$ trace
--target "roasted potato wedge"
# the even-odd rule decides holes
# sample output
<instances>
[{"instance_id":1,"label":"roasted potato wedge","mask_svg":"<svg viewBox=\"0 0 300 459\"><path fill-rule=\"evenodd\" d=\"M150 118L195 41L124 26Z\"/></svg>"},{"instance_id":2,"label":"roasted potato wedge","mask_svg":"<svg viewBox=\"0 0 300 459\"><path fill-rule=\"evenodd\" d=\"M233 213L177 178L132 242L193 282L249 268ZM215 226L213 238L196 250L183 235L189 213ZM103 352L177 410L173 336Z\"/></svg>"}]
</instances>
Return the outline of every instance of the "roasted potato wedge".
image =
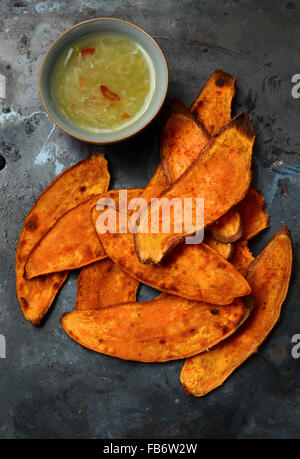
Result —
<instances>
[{"instance_id":1,"label":"roasted potato wedge","mask_svg":"<svg viewBox=\"0 0 300 459\"><path fill-rule=\"evenodd\" d=\"M209 108L213 109L213 106L207 107L203 115L203 120L198 122L180 100L176 99L172 102L169 110L170 114L162 132L161 148L160 149L161 159L165 173L170 183L173 183L199 155L201 150L206 144L210 138L203 125L207 125L215 121L216 116L215 111L210 111ZM241 237L242 231L241 219L236 209L232 209L220 219L220 220L211 226L211 232L214 238L220 242L227 243L235 242ZM227 122L231 119L231 102L228 106L228 95L219 99L218 112L219 122L223 120ZM215 72L204 87L204 92L208 88L215 87ZM205 162L208 151L204 149L202 159ZM234 85L233 89L232 98L234 94ZM211 94L212 98L216 95Z\"/></svg>"},{"instance_id":2,"label":"roasted potato wedge","mask_svg":"<svg viewBox=\"0 0 300 459\"><path fill-rule=\"evenodd\" d=\"M114 201L117 208L119 204L119 190L111 190L103 194L94 196L65 213L46 233L34 247L29 255L25 268L25 274L28 279L45 274L80 268L101 259L106 257L104 250L98 238L91 220L91 210L96 205L100 198L108 198ZM128 201L134 197L138 197L143 190L139 188L126 190Z\"/></svg>"},{"instance_id":3,"label":"roasted potato wedge","mask_svg":"<svg viewBox=\"0 0 300 459\"><path fill-rule=\"evenodd\" d=\"M231 105L235 92L235 78L219 69L217 69L208 80L201 93L192 105L192 110L197 118L197 123L185 105L179 99L174 99L169 106L167 118L162 131L161 150L161 157L165 175L160 164L144 193L147 201L163 192L169 183L173 183L197 157L211 136L215 134L231 119ZM233 242L239 239L241 232L241 225L237 228L237 224L240 220L237 210L232 209L229 216L226 215L220 219L215 230L217 240L226 243ZM209 126L210 134L209 136L204 126ZM221 80L225 81L220 90L220 88ZM214 231L214 224L210 228ZM215 105L217 100L217 112Z\"/></svg>"},{"instance_id":4,"label":"roasted potato wedge","mask_svg":"<svg viewBox=\"0 0 300 459\"><path fill-rule=\"evenodd\" d=\"M161 163L160 162L153 176L148 184L141 194L140 197L144 199L147 202L159 195L168 187L169 183L167 178L165 174Z\"/></svg>"},{"instance_id":5,"label":"roasted potato wedge","mask_svg":"<svg viewBox=\"0 0 300 459\"><path fill-rule=\"evenodd\" d=\"M231 256L233 252L233 244L220 242L215 239L209 234L207 234L206 236L205 234L204 242L219 253L219 255L220 255L226 259L230 259Z\"/></svg>"},{"instance_id":6,"label":"roasted potato wedge","mask_svg":"<svg viewBox=\"0 0 300 459\"><path fill-rule=\"evenodd\" d=\"M238 206L238 210L240 214L243 228L242 239L248 240L251 239L258 234L263 230L269 226L269 215L264 210L264 199L263 195L260 190L254 188L250 188L248 193L246 197L242 200Z\"/></svg>"},{"instance_id":7,"label":"roasted potato wedge","mask_svg":"<svg viewBox=\"0 0 300 459\"><path fill-rule=\"evenodd\" d=\"M225 72L221 69L217 69L209 78L199 95L193 103L190 110L194 115L201 126L203 126L210 136L214 135L226 124L231 120L231 107L235 92L235 85L236 79L231 75ZM240 218L236 209L232 209L229 214L224 215L217 224L211 226L213 237L222 242L227 243L234 242L239 239L242 227L237 225Z\"/></svg>"},{"instance_id":8,"label":"roasted potato wedge","mask_svg":"<svg viewBox=\"0 0 300 459\"><path fill-rule=\"evenodd\" d=\"M161 212L159 219L159 233L151 232L151 218L147 218L157 213L161 206L161 198L167 198L168 202L179 199L183 208L184 198L195 198L200 197L204 199L204 223L206 227L218 219L246 196L251 180L251 169L252 149L255 137L253 128L247 114L241 114L228 123L205 147L206 152L201 154L179 178L164 192L159 196L149 213L147 206L141 213L138 231L135 235L135 243L138 256L140 261L147 264L155 264L160 263L164 256L182 241L184 237L193 234L202 228L196 226L195 217L195 212L193 213L192 230L183 229L180 233L174 230L176 223L174 207L170 207L170 219L171 225L170 232L162 232L162 223ZM204 153L206 160L201 159Z\"/></svg>"},{"instance_id":9,"label":"roasted potato wedge","mask_svg":"<svg viewBox=\"0 0 300 459\"><path fill-rule=\"evenodd\" d=\"M194 300L203 301L216 304L230 304L234 298L247 295L251 291L248 284L241 274L236 271L234 267L215 251L204 243L197 245L183 245L176 248L161 265L153 266L140 263L135 250L133 233L118 233L118 225L119 219L117 213L112 209L107 209L104 213L94 208L92 214L93 221L106 254L127 273L142 282L162 291ZM106 218L116 222L116 233L111 232L99 233L99 225L98 218L101 218L101 213Z\"/></svg>"},{"instance_id":10,"label":"roasted potato wedge","mask_svg":"<svg viewBox=\"0 0 300 459\"><path fill-rule=\"evenodd\" d=\"M121 303L126 303L136 301L136 297L139 284L137 280L130 276L111 260L107 258L96 262L82 268L77 280L77 291L75 309L79 311L83 310L98 309Z\"/></svg>"},{"instance_id":11,"label":"roasted potato wedge","mask_svg":"<svg viewBox=\"0 0 300 459\"><path fill-rule=\"evenodd\" d=\"M253 255L248 247L248 241L237 241L233 246L233 253L230 259L230 261L237 270L245 277L246 277L249 268L254 259Z\"/></svg>"},{"instance_id":12,"label":"roasted potato wedge","mask_svg":"<svg viewBox=\"0 0 300 459\"><path fill-rule=\"evenodd\" d=\"M211 225L209 229L213 238L220 242L227 243L232 243L237 241L241 238L243 231L242 223L240 215L238 211L234 208L226 213L219 221Z\"/></svg>"},{"instance_id":13,"label":"roasted potato wedge","mask_svg":"<svg viewBox=\"0 0 300 459\"><path fill-rule=\"evenodd\" d=\"M206 353L202 353L186 361L183 367L180 378L184 388L187 392L197 396L203 396L223 383L231 373L253 354L257 352L258 348L272 330L279 318L282 304L286 297L289 284L292 266L292 245L289 231L287 227L282 227L271 239L249 268L247 279L252 289L252 295L257 305L252 312L250 317L236 334Z\"/></svg>"},{"instance_id":14,"label":"roasted potato wedge","mask_svg":"<svg viewBox=\"0 0 300 459\"><path fill-rule=\"evenodd\" d=\"M160 150L162 164L166 175L170 183L172 183L183 174L183 173L198 156L203 148L207 143L210 138L205 130L197 123L195 119L181 101L176 100L176 109L171 110L171 114L166 123L163 131Z\"/></svg>"},{"instance_id":15,"label":"roasted potato wedge","mask_svg":"<svg viewBox=\"0 0 300 459\"><path fill-rule=\"evenodd\" d=\"M182 358L196 354L209 348L232 334L244 321L249 316L250 306L245 300L237 299L225 307L196 302L170 295L165 294L154 300L141 303L128 303L97 310L75 311L63 315L61 321L64 331L73 339L82 345L95 351L123 359L145 362L163 362Z\"/></svg>"},{"instance_id":16,"label":"roasted potato wedge","mask_svg":"<svg viewBox=\"0 0 300 459\"><path fill-rule=\"evenodd\" d=\"M40 196L26 218L19 239L16 255L16 286L19 303L25 318L37 326L48 310L56 294L67 277L66 272L29 280L24 277L24 268L29 254L33 248L62 215L90 197L105 192L108 188L110 177L107 167L107 162L102 154L96 154L78 163L61 173L44 191Z\"/></svg>"},{"instance_id":17,"label":"roasted potato wedge","mask_svg":"<svg viewBox=\"0 0 300 459\"><path fill-rule=\"evenodd\" d=\"M200 93L190 107L191 112L194 114L199 123L201 123L210 136L214 136L220 129L230 121L231 117L231 107L235 92L235 85L236 79L231 75L225 72L221 69L217 69L208 80Z\"/></svg>"}]
</instances>

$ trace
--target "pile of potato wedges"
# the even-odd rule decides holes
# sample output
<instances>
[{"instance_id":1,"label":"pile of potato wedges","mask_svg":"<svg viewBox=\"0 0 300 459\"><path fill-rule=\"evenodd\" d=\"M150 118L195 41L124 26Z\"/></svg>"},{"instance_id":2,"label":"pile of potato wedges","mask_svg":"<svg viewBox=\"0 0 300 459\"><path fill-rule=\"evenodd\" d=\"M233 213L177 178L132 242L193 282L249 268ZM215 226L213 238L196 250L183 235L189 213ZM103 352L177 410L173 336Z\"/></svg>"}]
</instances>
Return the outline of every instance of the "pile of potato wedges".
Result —
<instances>
[{"instance_id":1,"label":"pile of potato wedges","mask_svg":"<svg viewBox=\"0 0 300 459\"><path fill-rule=\"evenodd\" d=\"M39 325L71 270L82 268L78 277L75 309L62 316L61 323L65 332L84 347L118 358L143 362L162 362L178 359L185 359L180 378L185 391L196 396L204 395L218 386L259 347L276 323L288 290L292 265L292 247L289 229L284 226L276 232L258 256L254 259L247 242L269 226L269 217L264 208L264 198L261 192L251 186L251 164L255 132L247 114L243 113L231 118L231 106L235 91L235 78L218 68L210 77L189 109L180 100L174 100L169 106L161 128L160 164L146 188L127 189L128 199L141 198L158 207L162 197L169 199L204 198L204 211L202 227L175 231L176 217L174 207L170 208L172 225L169 232L144 232L140 230L147 217L147 206L139 210L139 226L135 233L122 231L118 226L115 232L99 232L97 221L104 211L118 222L119 190L108 190L110 178L107 162L102 154L97 153L64 171L45 189L26 218L20 236L16 254L16 284L19 303L24 316L34 325ZM156 299L145 302L136 302L140 282L162 291ZM186 238L204 227L204 241L197 244L185 244ZM116 207L100 208L96 205L102 197L115 200Z\"/></svg>"}]
</instances>

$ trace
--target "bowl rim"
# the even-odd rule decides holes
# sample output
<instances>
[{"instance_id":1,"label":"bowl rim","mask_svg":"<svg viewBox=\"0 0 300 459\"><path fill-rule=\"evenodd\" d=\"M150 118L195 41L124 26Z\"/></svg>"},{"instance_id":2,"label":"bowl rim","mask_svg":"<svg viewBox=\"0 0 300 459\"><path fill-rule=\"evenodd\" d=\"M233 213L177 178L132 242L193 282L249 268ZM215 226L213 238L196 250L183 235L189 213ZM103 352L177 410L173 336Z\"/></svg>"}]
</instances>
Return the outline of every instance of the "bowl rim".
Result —
<instances>
[{"instance_id":1,"label":"bowl rim","mask_svg":"<svg viewBox=\"0 0 300 459\"><path fill-rule=\"evenodd\" d=\"M57 126L64 132L72 137L84 142L99 145L107 145L121 142L133 137L144 130L154 119L161 109L167 94L169 82L169 74L167 62L161 48L151 35L141 27L129 21L120 18L104 17L97 18L94 18L83 21L72 26L66 30L54 40L48 49L42 61L39 73L39 93L42 104L48 116L56 126ZM166 85L164 93L159 104L152 117L141 127L137 131L113 140L104 141L91 139L79 136L60 124L50 112L44 98L42 88L42 79L44 67L49 55L58 42L62 40L69 32L87 23L97 22L100 21L108 21L124 23L142 32L155 46L158 50L162 60L165 69L166 81Z\"/></svg>"}]
</instances>

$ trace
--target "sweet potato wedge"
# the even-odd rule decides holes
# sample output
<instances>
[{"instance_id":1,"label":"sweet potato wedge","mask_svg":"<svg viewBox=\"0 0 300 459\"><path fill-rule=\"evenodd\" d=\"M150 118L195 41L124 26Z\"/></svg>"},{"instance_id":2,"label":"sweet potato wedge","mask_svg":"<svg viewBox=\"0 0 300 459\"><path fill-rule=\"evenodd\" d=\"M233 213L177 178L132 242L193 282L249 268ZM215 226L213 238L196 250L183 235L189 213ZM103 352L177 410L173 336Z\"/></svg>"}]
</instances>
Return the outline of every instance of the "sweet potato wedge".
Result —
<instances>
[{"instance_id":1,"label":"sweet potato wedge","mask_svg":"<svg viewBox=\"0 0 300 459\"><path fill-rule=\"evenodd\" d=\"M16 255L16 286L19 303L25 318L37 326L46 313L59 289L67 277L67 273L64 272L31 280L24 278L24 267L29 254L32 249L54 223L67 211L92 196L106 191L108 187L110 178L107 167L107 163L103 155L96 154L78 163L61 173L44 191L40 196L26 218L19 239Z\"/></svg>"},{"instance_id":2,"label":"sweet potato wedge","mask_svg":"<svg viewBox=\"0 0 300 459\"><path fill-rule=\"evenodd\" d=\"M91 264L83 268L80 273L77 280L77 291L75 309L79 311L81 310L98 309L106 307L111 305L136 301L136 298L139 282L127 274L116 264L107 258Z\"/></svg>"},{"instance_id":3,"label":"sweet potato wedge","mask_svg":"<svg viewBox=\"0 0 300 459\"><path fill-rule=\"evenodd\" d=\"M170 232L162 232L162 217L160 212L159 223L159 233L151 233L151 215L155 215L161 206L161 198L167 198L168 203L174 199L179 200L183 209L185 198L195 198L199 197L204 198L204 225L206 226L217 220L245 197L251 181L251 167L252 149L255 137L253 128L247 114L241 114L228 123L206 146L206 160L202 161L201 154L177 180L168 189L163 192L152 206L150 213L147 206L141 213L138 231L135 235L135 245L141 263L152 264L160 263L164 256L186 237L203 228L196 226L194 211L192 222L193 229L183 229L180 233L174 230L176 224L173 206L170 210Z\"/></svg>"},{"instance_id":4,"label":"sweet potato wedge","mask_svg":"<svg viewBox=\"0 0 300 459\"><path fill-rule=\"evenodd\" d=\"M196 302L171 295L161 295L158 299L141 303L130 303L118 305L103 309L83 311L74 311L63 315L61 321L64 331L73 339L82 345L97 352L127 360L146 362L163 362L182 358L194 355L209 348L232 334L249 315L250 307L246 301L238 299L225 307Z\"/></svg>"},{"instance_id":5,"label":"sweet potato wedge","mask_svg":"<svg viewBox=\"0 0 300 459\"><path fill-rule=\"evenodd\" d=\"M243 231L241 218L239 212L234 208L229 211L217 222L212 225L209 229L213 238L220 242L227 243L231 243L235 242L241 238Z\"/></svg>"},{"instance_id":6,"label":"sweet potato wedge","mask_svg":"<svg viewBox=\"0 0 300 459\"><path fill-rule=\"evenodd\" d=\"M250 188L248 193L246 197L242 200L238 206L238 210L241 216L242 224L243 228L242 239L248 240L252 238L258 234L263 230L269 226L269 215L264 210L264 198L260 190L254 188Z\"/></svg>"},{"instance_id":7,"label":"sweet potato wedge","mask_svg":"<svg viewBox=\"0 0 300 459\"><path fill-rule=\"evenodd\" d=\"M216 251L223 257L226 259L230 258L233 252L233 244L220 242L213 238L210 234L206 234L204 240L204 242Z\"/></svg>"},{"instance_id":8,"label":"sweet potato wedge","mask_svg":"<svg viewBox=\"0 0 300 459\"><path fill-rule=\"evenodd\" d=\"M30 253L25 268L25 277L29 279L46 274L59 272L79 268L102 258L106 258L106 255L101 245L90 220L91 209L96 205L100 195L96 195L72 209L62 216L48 231L34 247Z\"/></svg>"},{"instance_id":9,"label":"sweet potato wedge","mask_svg":"<svg viewBox=\"0 0 300 459\"><path fill-rule=\"evenodd\" d=\"M237 270L245 277L246 277L249 268L254 259L253 255L248 247L248 241L237 241L233 246L233 253L230 259L230 261Z\"/></svg>"},{"instance_id":10,"label":"sweet potato wedge","mask_svg":"<svg viewBox=\"0 0 300 459\"><path fill-rule=\"evenodd\" d=\"M235 78L221 69L217 69L211 76L206 83L199 95L193 103L191 107L191 111L194 115L199 123L206 129L210 136L214 135L226 124L231 120L231 107L233 98L235 94ZM230 243L239 239L242 227L237 225L240 220L237 209L232 209L229 214L225 214L217 223L211 226L213 237L221 242Z\"/></svg>"},{"instance_id":11,"label":"sweet potato wedge","mask_svg":"<svg viewBox=\"0 0 300 459\"><path fill-rule=\"evenodd\" d=\"M94 196L65 213L45 234L32 250L29 255L25 268L25 275L28 279L45 274L69 270L76 269L107 257L98 238L91 220L91 210L97 203L100 198L108 198L113 199L118 209L119 201L119 190L111 190L106 193ZM138 197L143 189L126 189L128 201L134 197Z\"/></svg>"},{"instance_id":12,"label":"sweet potato wedge","mask_svg":"<svg viewBox=\"0 0 300 459\"><path fill-rule=\"evenodd\" d=\"M154 198L159 195L168 187L169 183L167 178L165 174L161 163L160 162L153 176L150 181L141 194L140 197L144 199L148 202L153 198Z\"/></svg>"},{"instance_id":13,"label":"sweet potato wedge","mask_svg":"<svg viewBox=\"0 0 300 459\"><path fill-rule=\"evenodd\" d=\"M271 239L251 265L247 277L248 281L252 288L252 295L255 301L256 305L249 318L237 333L222 343L213 348L210 352L200 354L186 361L181 372L181 381L186 391L196 396L204 395L222 384L231 373L253 354L257 352L258 348L269 334L279 318L282 304L285 300L289 284L292 265L292 245L288 227L282 227Z\"/></svg>"},{"instance_id":14,"label":"sweet potato wedge","mask_svg":"<svg viewBox=\"0 0 300 459\"><path fill-rule=\"evenodd\" d=\"M230 248L230 243L224 242L223 244L220 239L234 241L240 238L241 232L241 220L237 211L232 209L226 214L216 223L211 225L210 229L213 231L216 225L216 237L214 241L212 237L207 236L210 242L208 244L219 252L222 256L226 255L225 258L228 259L232 251ZM147 186L139 196L148 202L163 192L169 185L168 179L167 179L162 166L160 163L155 173ZM239 227L237 223L237 222L239 222Z\"/></svg>"},{"instance_id":15,"label":"sweet potato wedge","mask_svg":"<svg viewBox=\"0 0 300 459\"><path fill-rule=\"evenodd\" d=\"M118 215L113 209L107 209L104 217L116 222L116 233L108 232L99 235L99 224L98 220L103 212L94 208L92 212L92 218L106 254L127 273L141 282L162 291L194 300L217 304L230 304L234 298L247 295L251 291L248 284L241 274L236 271L234 267L210 247L203 243L199 245L182 245L176 248L161 265L153 266L140 263L135 250L133 233L118 233Z\"/></svg>"},{"instance_id":16,"label":"sweet potato wedge","mask_svg":"<svg viewBox=\"0 0 300 459\"><path fill-rule=\"evenodd\" d=\"M153 198L159 195L168 187L169 183L177 179L198 155L201 149L194 149L192 156L186 147L184 151L188 158L182 158L182 151L180 148L180 144L189 144L194 145L194 137L199 140L201 138L206 139L202 146L206 144L210 137L207 133L202 125L202 122L195 123L194 119L185 105L178 99L174 99L168 107L166 119L163 124L161 144L161 150L165 144L172 143L172 135L167 142L164 138L169 118L177 114L184 115L183 119L189 118L187 126L194 135L192 144L190 140L180 139L183 137L189 137L189 130L180 129L182 136L178 136L178 133L174 132L175 138L178 142L176 150L172 145L172 158L169 159L176 169L176 162L179 161L180 165L180 171L177 176L172 178L170 173L165 174L161 163L159 164L155 173L141 196L148 202ZM227 119L227 113L228 107L226 102L222 106L220 100L219 110L224 110L226 114L223 119ZM208 113L208 110L205 115L210 118L214 117L214 112ZM167 168L168 159L165 162L165 167ZM167 156L161 151L161 152L161 156ZM170 126L167 130L169 135ZM181 165L181 161L183 162L184 166ZM230 111L228 120L230 120ZM170 177L168 181L167 175ZM176 158L174 157L176 151Z\"/></svg>"},{"instance_id":17,"label":"sweet potato wedge","mask_svg":"<svg viewBox=\"0 0 300 459\"><path fill-rule=\"evenodd\" d=\"M165 124L162 134L161 146L160 150L161 158L165 173L170 184L179 178L188 167L199 155L201 151L202 159L204 162L210 150L200 150L206 145L210 137L204 128L202 123L196 121L184 104L176 98L171 105L169 118ZM232 209L226 214L221 219L211 226L211 232L214 238L220 242L229 243L234 242L241 237L242 229L240 216L236 209ZM230 121L231 117L231 107L228 107L226 98L221 98L218 107L219 118ZM215 118L215 112L210 112L208 107L204 115L206 123L211 123ZM223 109L223 116L221 115Z\"/></svg>"},{"instance_id":18,"label":"sweet potato wedge","mask_svg":"<svg viewBox=\"0 0 300 459\"><path fill-rule=\"evenodd\" d=\"M198 124L183 103L179 99L174 99L170 105L168 110L169 116L164 124L161 143L161 156L165 174L162 170L160 165L149 184L144 191L144 198L148 201L162 193L169 183L173 183L187 168L199 154L201 149L208 141L210 137L202 124L210 125L215 118L215 112L214 105L211 105L202 112L203 122L198 118ZM221 122L227 123L231 118L231 101L234 95L234 83L235 79L229 75L221 71L216 71L212 76L205 86L203 90L206 94L208 88L210 88L210 94L206 97L217 97L219 102L218 107L218 118L217 129L213 134L223 126ZM230 210L230 216L226 215L219 220L216 230L216 236L221 235L219 241L227 243L236 241L240 238L241 227L237 227L237 221L240 221L237 210ZM215 85L216 75L222 76L224 74L224 79L228 84L231 79L232 83L224 89L221 97L211 90ZM229 86L232 88L231 97L228 91ZM214 230L214 224L210 228Z\"/></svg>"},{"instance_id":19,"label":"sweet potato wedge","mask_svg":"<svg viewBox=\"0 0 300 459\"><path fill-rule=\"evenodd\" d=\"M196 119L202 124L210 136L214 135L226 124L231 120L231 107L233 98L235 94L235 85L236 79L231 75L225 72L221 69L217 69L208 80L200 93L190 107L191 112L195 115Z\"/></svg>"},{"instance_id":20,"label":"sweet potato wedge","mask_svg":"<svg viewBox=\"0 0 300 459\"><path fill-rule=\"evenodd\" d=\"M163 130L160 151L161 159L164 171L170 183L172 183L179 177L180 177L190 164L197 158L201 151L208 141L209 137L206 131L198 124L185 105L180 101L176 99L176 108L172 112L166 123Z\"/></svg>"}]
</instances>

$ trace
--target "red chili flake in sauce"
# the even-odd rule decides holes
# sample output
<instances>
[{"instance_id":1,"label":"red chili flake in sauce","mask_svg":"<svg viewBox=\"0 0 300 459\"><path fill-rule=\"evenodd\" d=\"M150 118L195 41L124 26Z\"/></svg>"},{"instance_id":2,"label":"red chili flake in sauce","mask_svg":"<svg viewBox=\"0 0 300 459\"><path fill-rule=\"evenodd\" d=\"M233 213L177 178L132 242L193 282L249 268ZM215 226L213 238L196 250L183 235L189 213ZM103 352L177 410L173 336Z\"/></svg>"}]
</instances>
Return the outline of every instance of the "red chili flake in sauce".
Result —
<instances>
[{"instance_id":1,"label":"red chili flake in sauce","mask_svg":"<svg viewBox=\"0 0 300 459\"><path fill-rule=\"evenodd\" d=\"M82 56L91 55L95 54L95 48L85 48L87 49L83 49L82 48L81 53Z\"/></svg>"},{"instance_id":2,"label":"red chili flake in sauce","mask_svg":"<svg viewBox=\"0 0 300 459\"><path fill-rule=\"evenodd\" d=\"M125 119L130 118L130 115L128 113L124 112L120 117L121 119Z\"/></svg>"},{"instance_id":3,"label":"red chili flake in sauce","mask_svg":"<svg viewBox=\"0 0 300 459\"><path fill-rule=\"evenodd\" d=\"M119 95L110 90L109 88L103 85L100 85L100 89L103 96L108 99L114 101L119 101L120 99Z\"/></svg>"}]
</instances>

